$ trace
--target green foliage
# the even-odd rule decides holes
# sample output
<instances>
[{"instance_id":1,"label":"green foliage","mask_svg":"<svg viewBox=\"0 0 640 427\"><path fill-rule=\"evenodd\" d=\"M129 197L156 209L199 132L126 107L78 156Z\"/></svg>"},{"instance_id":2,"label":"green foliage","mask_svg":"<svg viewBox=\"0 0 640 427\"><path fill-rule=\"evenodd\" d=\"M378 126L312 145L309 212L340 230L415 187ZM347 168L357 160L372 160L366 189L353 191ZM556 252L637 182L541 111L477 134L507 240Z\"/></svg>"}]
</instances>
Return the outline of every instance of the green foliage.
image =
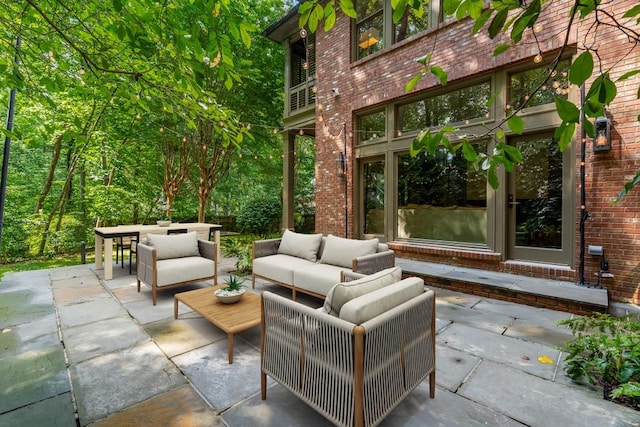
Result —
<instances>
[{"instance_id":1,"label":"green foliage","mask_svg":"<svg viewBox=\"0 0 640 427\"><path fill-rule=\"evenodd\" d=\"M563 345L560 349L568 353L566 371L573 380L585 380L590 383L604 386L605 398L624 399L622 403L629 404L640 410L640 395L637 390L640 382L640 322L638 318L630 315L616 318L606 314L596 313L592 316L565 320L558 323L570 327L575 339Z\"/></svg>"},{"instance_id":2,"label":"green foliage","mask_svg":"<svg viewBox=\"0 0 640 427\"><path fill-rule=\"evenodd\" d=\"M237 217L237 224L240 230L244 232L255 234L259 236L264 236L276 232L279 228L282 209L280 200L276 198L260 198L248 201L242 208Z\"/></svg>"},{"instance_id":3,"label":"green foliage","mask_svg":"<svg viewBox=\"0 0 640 427\"><path fill-rule=\"evenodd\" d=\"M235 275L230 275L224 280L225 286L222 288L231 291L237 291L241 290L246 287L242 284L246 281Z\"/></svg>"},{"instance_id":4,"label":"green foliage","mask_svg":"<svg viewBox=\"0 0 640 427\"><path fill-rule=\"evenodd\" d=\"M235 257L236 261L235 265L236 269L236 274L246 275L252 272L252 241L255 240L255 236L233 236L231 237L226 237L222 242L222 252L225 257Z\"/></svg>"}]
</instances>

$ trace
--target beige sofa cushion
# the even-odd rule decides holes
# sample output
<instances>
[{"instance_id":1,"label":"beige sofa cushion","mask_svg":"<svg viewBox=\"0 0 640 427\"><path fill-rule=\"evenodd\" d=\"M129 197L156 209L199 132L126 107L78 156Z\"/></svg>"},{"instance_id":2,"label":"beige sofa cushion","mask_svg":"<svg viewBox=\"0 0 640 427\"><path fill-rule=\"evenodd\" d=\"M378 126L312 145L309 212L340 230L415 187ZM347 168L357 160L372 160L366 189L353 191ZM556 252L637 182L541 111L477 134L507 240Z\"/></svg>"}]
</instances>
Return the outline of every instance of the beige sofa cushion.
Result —
<instances>
[{"instance_id":1,"label":"beige sofa cushion","mask_svg":"<svg viewBox=\"0 0 640 427\"><path fill-rule=\"evenodd\" d=\"M192 257L185 257L166 259L158 261L156 266L157 270L157 286L160 287L173 284L207 278L212 278L215 274L215 265L214 261L198 256Z\"/></svg>"},{"instance_id":2,"label":"beige sofa cushion","mask_svg":"<svg viewBox=\"0 0 640 427\"><path fill-rule=\"evenodd\" d=\"M321 295L326 296L331 289L340 281L342 271L346 270L345 268L327 264L316 263L307 267L296 269L293 274L294 282L296 289L301 289L308 292L312 292Z\"/></svg>"},{"instance_id":3,"label":"beige sofa cushion","mask_svg":"<svg viewBox=\"0 0 640 427\"><path fill-rule=\"evenodd\" d=\"M411 277L401 281L363 295L357 298L351 300L343 305L339 314L339 318L355 324L361 324L423 293L424 291L424 281L416 277Z\"/></svg>"},{"instance_id":4,"label":"beige sofa cushion","mask_svg":"<svg viewBox=\"0 0 640 427\"><path fill-rule=\"evenodd\" d=\"M402 278L402 271L400 267L392 267L350 282L338 283L331 288L327 294L324 304L324 311L330 315L338 316L343 305L349 301L360 296L374 291L394 283L399 282Z\"/></svg>"},{"instance_id":5,"label":"beige sofa cushion","mask_svg":"<svg viewBox=\"0 0 640 427\"><path fill-rule=\"evenodd\" d=\"M321 263L341 266L351 269L353 258L376 253L378 248L379 239L362 240L342 238L329 234L326 238L320 261Z\"/></svg>"},{"instance_id":6,"label":"beige sofa cushion","mask_svg":"<svg viewBox=\"0 0 640 427\"><path fill-rule=\"evenodd\" d=\"M314 266L317 264L301 258L288 255L278 254L268 256L256 258L253 261L252 268L253 274L264 277L276 282L290 286L294 285L294 273L296 270Z\"/></svg>"},{"instance_id":7,"label":"beige sofa cushion","mask_svg":"<svg viewBox=\"0 0 640 427\"><path fill-rule=\"evenodd\" d=\"M158 260L178 258L194 256L200 256L198 245L197 231L187 233L170 235L147 234L148 244L156 249L156 256Z\"/></svg>"},{"instance_id":8,"label":"beige sofa cushion","mask_svg":"<svg viewBox=\"0 0 640 427\"><path fill-rule=\"evenodd\" d=\"M322 234L306 234L296 233L289 230L285 230L282 237L280 245L278 249L278 254L288 255L301 258L313 262L317 261L317 255L322 239Z\"/></svg>"}]
</instances>

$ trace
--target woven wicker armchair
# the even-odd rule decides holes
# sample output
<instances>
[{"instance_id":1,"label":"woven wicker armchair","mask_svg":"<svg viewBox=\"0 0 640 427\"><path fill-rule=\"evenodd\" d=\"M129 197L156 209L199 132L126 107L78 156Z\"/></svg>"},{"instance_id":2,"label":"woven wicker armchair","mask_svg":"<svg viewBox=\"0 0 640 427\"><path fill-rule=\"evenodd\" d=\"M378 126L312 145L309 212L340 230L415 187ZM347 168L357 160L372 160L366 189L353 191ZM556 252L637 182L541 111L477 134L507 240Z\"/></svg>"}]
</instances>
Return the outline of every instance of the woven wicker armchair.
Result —
<instances>
[{"instance_id":1,"label":"woven wicker armchair","mask_svg":"<svg viewBox=\"0 0 640 427\"><path fill-rule=\"evenodd\" d=\"M435 398L435 296L433 291L427 291L359 325L350 322L268 292L262 293L261 384L262 400L266 399L267 375L292 392L333 423L342 426L374 426L390 413L412 390L429 377L430 397Z\"/></svg>"}]
</instances>

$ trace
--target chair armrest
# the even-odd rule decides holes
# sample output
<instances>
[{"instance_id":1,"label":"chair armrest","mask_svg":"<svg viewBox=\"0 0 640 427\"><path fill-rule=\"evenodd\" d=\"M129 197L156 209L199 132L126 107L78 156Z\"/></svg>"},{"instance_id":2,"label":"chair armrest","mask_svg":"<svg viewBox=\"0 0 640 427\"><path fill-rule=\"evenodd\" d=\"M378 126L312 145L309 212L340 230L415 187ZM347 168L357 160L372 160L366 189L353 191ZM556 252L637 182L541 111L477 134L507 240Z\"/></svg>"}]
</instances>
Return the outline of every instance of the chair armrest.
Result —
<instances>
[{"instance_id":1,"label":"chair armrest","mask_svg":"<svg viewBox=\"0 0 640 427\"><path fill-rule=\"evenodd\" d=\"M218 260L217 259L217 246L215 242L213 242L201 239L198 239L198 246L199 252L201 257L209 259L213 261L217 264Z\"/></svg>"},{"instance_id":2,"label":"chair armrest","mask_svg":"<svg viewBox=\"0 0 640 427\"><path fill-rule=\"evenodd\" d=\"M395 266L395 252L391 250L386 251L354 258L352 262L352 271L355 272L367 275Z\"/></svg>"},{"instance_id":3,"label":"chair armrest","mask_svg":"<svg viewBox=\"0 0 640 427\"><path fill-rule=\"evenodd\" d=\"M148 264L152 264L154 260L154 253L156 252L155 248L145 244L141 243L137 243L136 247L138 251L137 258L139 261L144 262Z\"/></svg>"},{"instance_id":4,"label":"chair armrest","mask_svg":"<svg viewBox=\"0 0 640 427\"><path fill-rule=\"evenodd\" d=\"M148 245L141 243L137 243L136 248L136 261L137 265L136 272L137 278L141 281L148 284L152 284L153 280L156 262L156 249Z\"/></svg>"},{"instance_id":5,"label":"chair armrest","mask_svg":"<svg viewBox=\"0 0 640 427\"><path fill-rule=\"evenodd\" d=\"M366 274L363 274L350 271L341 270L340 282L350 282L361 278L366 277Z\"/></svg>"},{"instance_id":6,"label":"chair armrest","mask_svg":"<svg viewBox=\"0 0 640 427\"><path fill-rule=\"evenodd\" d=\"M273 239L259 240L253 242L252 259L277 254L278 249L280 245L282 238Z\"/></svg>"}]
</instances>

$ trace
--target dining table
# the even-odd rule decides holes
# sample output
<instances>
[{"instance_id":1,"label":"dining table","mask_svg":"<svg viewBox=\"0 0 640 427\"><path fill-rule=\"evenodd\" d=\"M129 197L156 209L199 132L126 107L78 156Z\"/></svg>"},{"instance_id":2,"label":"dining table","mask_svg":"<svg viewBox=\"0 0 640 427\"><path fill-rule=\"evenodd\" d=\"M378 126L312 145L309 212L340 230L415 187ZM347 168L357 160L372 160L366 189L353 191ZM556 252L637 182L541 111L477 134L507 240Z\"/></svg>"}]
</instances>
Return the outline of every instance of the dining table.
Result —
<instances>
[{"instance_id":1,"label":"dining table","mask_svg":"<svg viewBox=\"0 0 640 427\"><path fill-rule=\"evenodd\" d=\"M94 228L95 240L95 266L96 270L103 270L103 253L104 255L104 280L111 280L113 277L113 239L125 237L136 237L143 241L147 234L168 234L168 230L180 230L185 229L189 232L196 231L199 239L210 240L210 236L213 234L217 249L217 255L220 260L220 231L223 227L219 224L201 223L172 223L167 226L162 226L155 224L148 224L122 225Z\"/></svg>"}]
</instances>

